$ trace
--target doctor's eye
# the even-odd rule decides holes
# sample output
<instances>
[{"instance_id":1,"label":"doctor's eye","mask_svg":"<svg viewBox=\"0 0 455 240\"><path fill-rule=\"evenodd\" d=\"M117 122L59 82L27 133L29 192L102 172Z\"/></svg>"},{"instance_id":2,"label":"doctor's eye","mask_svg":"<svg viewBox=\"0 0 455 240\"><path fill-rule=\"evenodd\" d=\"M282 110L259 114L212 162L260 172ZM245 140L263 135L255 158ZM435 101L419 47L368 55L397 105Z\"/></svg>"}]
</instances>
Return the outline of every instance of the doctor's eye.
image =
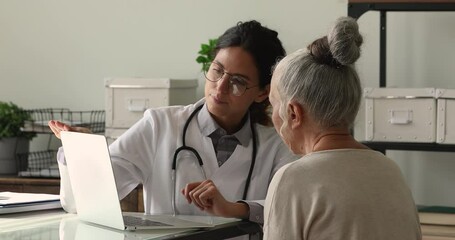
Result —
<instances>
[{"instance_id":1,"label":"doctor's eye","mask_svg":"<svg viewBox=\"0 0 455 240\"><path fill-rule=\"evenodd\" d=\"M232 84L239 85L237 86L245 87L247 86L247 82L243 77L235 75L233 75L230 80L231 80Z\"/></svg>"},{"instance_id":2,"label":"doctor's eye","mask_svg":"<svg viewBox=\"0 0 455 240\"><path fill-rule=\"evenodd\" d=\"M221 78L224 74L224 70L220 68L216 67L215 66L212 70L215 76L217 76L217 78Z\"/></svg>"}]
</instances>

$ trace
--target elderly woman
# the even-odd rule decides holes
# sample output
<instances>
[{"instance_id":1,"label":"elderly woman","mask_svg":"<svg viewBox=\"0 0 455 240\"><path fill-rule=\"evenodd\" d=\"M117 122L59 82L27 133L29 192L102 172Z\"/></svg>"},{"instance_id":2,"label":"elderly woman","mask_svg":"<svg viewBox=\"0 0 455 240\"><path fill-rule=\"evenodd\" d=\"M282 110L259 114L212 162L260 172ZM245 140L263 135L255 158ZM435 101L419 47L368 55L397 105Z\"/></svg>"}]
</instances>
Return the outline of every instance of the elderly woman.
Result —
<instances>
[{"instance_id":1,"label":"elderly woman","mask_svg":"<svg viewBox=\"0 0 455 240\"><path fill-rule=\"evenodd\" d=\"M359 239L398 240L421 239L419 220L414 201L399 169L394 162L382 154L368 148L355 140L349 130L357 114L361 98L361 88L359 78L353 65L360 55L360 46L363 40L358 30L358 25L353 19L345 17L339 19L328 35L316 40L308 46L306 50L299 50L280 61L274 70L269 98L273 107L272 120L282 139L294 153L304 155L300 160L287 164L276 173L269 187L265 205L265 239L332 239Z\"/></svg>"}]
</instances>

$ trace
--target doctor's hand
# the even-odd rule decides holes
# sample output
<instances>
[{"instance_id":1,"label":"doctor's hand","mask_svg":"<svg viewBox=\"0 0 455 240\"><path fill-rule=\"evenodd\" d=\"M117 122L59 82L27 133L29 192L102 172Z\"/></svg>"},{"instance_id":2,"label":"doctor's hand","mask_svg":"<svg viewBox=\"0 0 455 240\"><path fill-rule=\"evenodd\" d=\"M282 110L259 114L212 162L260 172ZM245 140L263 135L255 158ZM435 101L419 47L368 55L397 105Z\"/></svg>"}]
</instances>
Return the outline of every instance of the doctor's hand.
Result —
<instances>
[{"instance_id":1,"label":"doctor's hand","mask_svg":"<svg viewBox=\"0 0 455 240\"><path fill-rule=\"evenodd\" d=\"M56 120L52 120L48 122L48 125L56 137L60 139L60 132L63 131L68 131L86 133L92 133L90 129L83 127L73 127Z\"/></svg>"},{"instance_id":2,"label":"doctor's hand","mask_svg":"<svg viewBox=\"0 0 455 240\"><path fill-rule=\"evenodd\" d=\"M202 182L196 182L187 184L185 188L180 191L185 197L190 204L192 203L202 210L214 215L224 217L240 218L245 219L249 217L249 207L246 203L240 202L231 202L226 200L218 190L212 180L206 180Z\"/></svg>"}]
</instances>

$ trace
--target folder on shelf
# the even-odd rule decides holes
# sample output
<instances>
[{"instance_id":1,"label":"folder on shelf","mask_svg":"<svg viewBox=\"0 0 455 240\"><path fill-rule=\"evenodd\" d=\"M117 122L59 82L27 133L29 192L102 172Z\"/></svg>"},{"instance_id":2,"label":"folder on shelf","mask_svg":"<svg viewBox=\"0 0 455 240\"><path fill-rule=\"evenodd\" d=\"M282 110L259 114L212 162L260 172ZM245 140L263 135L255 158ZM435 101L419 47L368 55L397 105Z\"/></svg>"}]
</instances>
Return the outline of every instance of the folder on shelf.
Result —
<instances>
[{"instance_id":1,"label":"folder on shelf","mask_svg":"<svg viewBox=\"0 0 455 240\"><path fill-rule=\"evenodd\" d=\"M51 194L22 193L10 192L0 192L0 214L15 213L19 212L32 211L62 208L59 195Z\"/></svg>"},{"instance_id":2,"label":"folder on shelf","mask_svg":"<svg viewBox=\"0 0 455 240\"><path fill-rule=\"evenodd\" d=\"M454 239L451 237L455 237L455 226L434 225L433 225L429 224L421 224L421 229L422 233L426 238L430 238L427 236L437 236L441 238L434 238L435 239L442 239L440 240L447 239ZM446 238L442 238L443 237L448 237Z\"/></svg>"},{"instance_id":3,"label":"folder on shelf","mask_svg":"<svg viewBox=\"0 0 455 240\"><path fill-rule=\"evenodd\" d=\"M448 225L452 225L455 226L455 207L437 206L418 206L419 215L420 221L423 224Z\"/></svg>"},{"instance_id":4,"label":"folder on shelf","mask_svg":"<svg viewBox=\"0 0 455 240\"><path fill-rule=\"evenodd\" d=\"M417 207L419 212L439 213L453 214L455 214L455 207L443 206L432 206L418 205Z\"/></svg>"}]
</instances>

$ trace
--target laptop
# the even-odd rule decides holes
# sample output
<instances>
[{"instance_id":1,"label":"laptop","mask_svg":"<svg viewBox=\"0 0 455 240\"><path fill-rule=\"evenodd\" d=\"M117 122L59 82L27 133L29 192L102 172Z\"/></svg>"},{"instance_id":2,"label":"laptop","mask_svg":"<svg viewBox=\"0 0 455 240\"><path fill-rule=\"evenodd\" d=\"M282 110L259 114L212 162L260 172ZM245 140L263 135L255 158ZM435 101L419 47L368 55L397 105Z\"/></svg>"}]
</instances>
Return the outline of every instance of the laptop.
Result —
<instances>
[{"instance_id":1,"label":"laptop","mask_svg":"<svg viewBox=\"0 0 455 240\"><path fill-rule=\"evenodd\" d=\"M84 221L122 230L151 229L205 228L212 227L226 222L238 221L234 219L206 216L170 215L145 215L144 213L122 212L118 195L106 137L101 135L62 131L61 136L62 143L67 164L68 172L76 205L78 217Z\"/></svg>"}]
</instances>

